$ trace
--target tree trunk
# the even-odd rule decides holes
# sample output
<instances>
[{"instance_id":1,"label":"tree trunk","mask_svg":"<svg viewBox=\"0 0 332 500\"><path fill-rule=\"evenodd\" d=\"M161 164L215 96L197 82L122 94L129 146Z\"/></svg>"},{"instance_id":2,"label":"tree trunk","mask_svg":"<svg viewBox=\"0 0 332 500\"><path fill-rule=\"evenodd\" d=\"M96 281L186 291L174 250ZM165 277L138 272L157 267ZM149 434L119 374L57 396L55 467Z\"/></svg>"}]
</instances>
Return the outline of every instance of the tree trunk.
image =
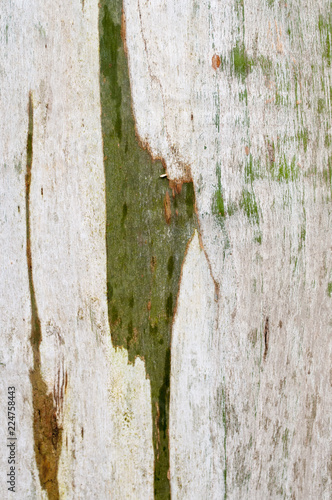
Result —
<instances>
[{"instance_id":1,"label":"tree trunk","mask_svg":"<svg viewBox=\"0 0 332 500\"><path fill-rule=\"evenodd\" d=\"M0 106L1 182L1 328L3 339L0 351L1 389L1 491L10 499L12 482L19 499L153 499L331 499L332 485L331 426L332 399L331 336L332 265L331 8L329 0L253 0L195 1L91 0L5 3L1 12ZM11 442L15 460L10 462Z\"/></svg>"}]
</instances>

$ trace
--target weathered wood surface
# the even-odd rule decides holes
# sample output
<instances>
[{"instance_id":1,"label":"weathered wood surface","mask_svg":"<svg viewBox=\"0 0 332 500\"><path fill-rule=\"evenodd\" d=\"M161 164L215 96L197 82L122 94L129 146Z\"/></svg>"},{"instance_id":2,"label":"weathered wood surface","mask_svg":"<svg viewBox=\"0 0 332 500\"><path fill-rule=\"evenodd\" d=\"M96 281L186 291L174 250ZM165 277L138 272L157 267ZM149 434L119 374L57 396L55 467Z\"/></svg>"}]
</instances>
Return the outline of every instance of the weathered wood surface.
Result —
<instances>
[{"instance_id":1,"label":"weathered wood surface","mask_svg":"<svg viewBox=\"0 0 332 500\"><path fill-rule=\"evenodd\" d=\"M17 387L17 498L154 498L191 499L252 498L330 499L332 490L331 426L332 402L331 340L332 260L331 198L332 194L331 107L331 4L326 0L164 1L123 0L111 2L8 2L1 6L1 43L0 74L1 233L0 354L1 387L0 438L2 445L0 487L7 499L6 402L8 385ZM163 170L160 162L151 162L150 156L161 159L170 182L159 177ZM191 180L195 194L196 220L192 212Z\"/></svg>"}]
</instances>

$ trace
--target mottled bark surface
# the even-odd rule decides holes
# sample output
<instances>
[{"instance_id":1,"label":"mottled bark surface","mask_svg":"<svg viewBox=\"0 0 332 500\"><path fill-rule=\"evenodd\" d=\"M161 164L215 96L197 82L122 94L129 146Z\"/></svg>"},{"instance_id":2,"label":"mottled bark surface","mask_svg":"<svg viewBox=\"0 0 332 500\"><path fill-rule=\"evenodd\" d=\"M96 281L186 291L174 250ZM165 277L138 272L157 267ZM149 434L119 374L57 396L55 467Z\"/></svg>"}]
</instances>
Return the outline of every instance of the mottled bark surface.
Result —
<instances>
[{"instance_id":1,"label":"mottled bark surface","mask_svg":"<svg viewBox=\"0 0 332 500\"><path fill-rule=\"evenodd\" d=\"M331 490L330 410L331 406L331 180L331 11L329 2L232 2L147 2L126 0L125 5L127 43L134 111L139 137L148 143L153 154L165 158L169 178L176 179L183 174L183 165L189 165L194 182L202 242L214 280L219 288L217 306L209 309L214 316L213 328L196 337L202 321L196 299L180 294L172 336L177 353L172 359L171 377L170 440L171 490L175 498L329 498ZM189 269L184 265L181 287L194 288L204 270L204 297L213 296L213 284L206 266L198 259L197 276Z\"/></svg>"},{"instance_id":2,"label":"mottled bark surface","mask_svg":"<svg viewBox=\"0 0 332 500\"><path fill-rule=\"evenodd\" d=\"M155 496L160 499L169 497L169 408L170 344L172 323L185 248L195 228L193 183L174 183L169 187L167 178L161 176L165 172L160 161L153 162L150 155L138 142L135 132L135 123L132 114L128 64L124 49L125 41L125 26L122 17L122 1L114 2L105 1L100 4L100 76L103 140L106 189L107 223L106 227L107 257L108 314L113 345L127 348L131 364L138 355L144 360L147 374L151 384L154 453L155 457Z\"/></svg>"},{"instance_id":3,"label":"mottled bark surface","mask_svg":"<svg viewBox=\"0 0 332 500\"><path fill-rule=\"evenodd\" d=\"M1 244L0 321L2 340L0 348L1 395L0 426L0 490L7 499L7 387L16 386L17 456L17 498L114 498L243 499L330 499L332 487L331 432L332 395L331 344L332 257L331 6L329 0L227 0L223 1L131 0L98 3L93 0L42 2L5 2L0 17L0 158Z\"/></svg>"}]
</instances>

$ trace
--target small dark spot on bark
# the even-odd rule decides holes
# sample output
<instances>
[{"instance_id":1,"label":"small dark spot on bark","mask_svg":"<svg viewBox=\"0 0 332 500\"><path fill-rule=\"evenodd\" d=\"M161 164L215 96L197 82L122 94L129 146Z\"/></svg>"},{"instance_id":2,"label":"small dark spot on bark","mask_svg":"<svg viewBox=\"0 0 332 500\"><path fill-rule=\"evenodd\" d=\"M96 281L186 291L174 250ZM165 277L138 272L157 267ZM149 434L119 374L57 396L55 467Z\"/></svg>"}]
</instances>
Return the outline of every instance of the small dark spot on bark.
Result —
<instances>
[{"instance_id":1,"label":"small dark spot on bark","mask_svg":"<svg viewBox=\"0 0 332 500\"><path fill-rule=\"evenodd\" d=\"M152 274L154 274L156 268L157 260L156 256L152 256L150 262L150 266Z\"/></svg>"},{"instance_id":2,"label":"small dark spot on bark","mask_svg":"<svg viewBox=\"0 0 332 500\"><path fill-rule=\"evenodd\" d=\"M168 407L169 403L169 397L170 375L170 348L167 348L165 358L164 380L159 392L159 403L160 417L158 422L160 431L163 431L164 437L166 436Z\"/></svg>"},{"instance_id":3,"label":"small dark spot on bark","mask_svg":"<svg viewBox=\"0 0 332 500\"><path fill-rule=\"evenodd\" d=\"M168 275L169 279L171 279L173 274L174 266L174 259L173 255L171 255L168 260L167 268L168 270Z\"/></svg>"},{"instance_id":4,"label":"small dark spot on bark","mask_svg":"<svg viewBox=\"0 0 332 500\"><path fill-rule=\"evenodd\" d=\"M270 163L271 164L275 162L275 150L274 143L267 142L267 146L269 159Z\"/></svg>"},{"instance_id":5,"label":"small dark spot on bark","mask_svg":"<svg viewBox=\"0 0 332 500\"><path fill-rule=\"evenodd\" d=\"M84 429L82 426L81 431L82 440L84 437Z\"/></svg>"},{"instance_id":6,"label":"small dark spot on bark","mask_svg":"<svg viewBox=\"0 0 332 500\"><path fill-rule=\"evenodd\" d=\"M279 322L279 328L282 328L283 324L281 320Z\"/></svg>"},{"instance_id":7,"label":"small dark spot on bark","mask_svg":"<svg viewBox=\"0 0 332 500\"><path fill-rule=\"evenodd\" d=\"M149 333L155 335L158 333L158 328L157 324L151 324L150 322L149 327Z\"/></svg>"},{"instance_id":8,"label":"small dark spot on bark","mask_svg":"<svg viewBox=\"0 0 332 500\"><path fill-rule=\"evenodd\" d=\"M172 316L173 312L173 298L172 293L170 293L166 301L166 314L167 318L170 318Z\"/></svg>"},{"instance_id":9,"label":"small dark spot on bark","mask_svg":"<svg viewBox=\"0 0 332 500\"><path fill-rule=\"evenodd\" d=\"M131 319L128 324L128 328L127 345L129 349L129 345L133 337L133 324Z\"/></svg>"},{"instance_id":10,"label":"small dark spot on bark","mask_svg":"<svg viewBox=\"0 0 332 500\"><path fill-rule=\"evenodd\" d=\"M41 187L41 196L43 196L43 187Z\"/></svg>"}]
</instances>

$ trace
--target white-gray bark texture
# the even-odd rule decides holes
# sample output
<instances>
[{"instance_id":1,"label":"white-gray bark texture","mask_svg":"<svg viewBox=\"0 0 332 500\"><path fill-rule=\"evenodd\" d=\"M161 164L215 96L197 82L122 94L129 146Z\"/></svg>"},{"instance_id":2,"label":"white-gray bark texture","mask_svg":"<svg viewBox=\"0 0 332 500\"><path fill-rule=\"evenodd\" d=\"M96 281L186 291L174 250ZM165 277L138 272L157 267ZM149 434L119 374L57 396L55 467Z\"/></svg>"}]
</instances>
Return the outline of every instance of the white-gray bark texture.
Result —
<instances>
[{"instance_id":1,"label":"white-gray bark texture","mask_svg":"<svg viewBox=\"0 0 332 500\"><path fill-rule=\"evenodd\" d=\"M331 55L332 15L330 0L127 0L53 0L9 0L0 6L0 243L1 247L0 314L1 337L0 354L0 498L37 499L177 499L182 500L255 499L328 500L332 498L332 91ZM8 490L8 387L15 387L15 494Z\"/></svg>"}]
</instances>

